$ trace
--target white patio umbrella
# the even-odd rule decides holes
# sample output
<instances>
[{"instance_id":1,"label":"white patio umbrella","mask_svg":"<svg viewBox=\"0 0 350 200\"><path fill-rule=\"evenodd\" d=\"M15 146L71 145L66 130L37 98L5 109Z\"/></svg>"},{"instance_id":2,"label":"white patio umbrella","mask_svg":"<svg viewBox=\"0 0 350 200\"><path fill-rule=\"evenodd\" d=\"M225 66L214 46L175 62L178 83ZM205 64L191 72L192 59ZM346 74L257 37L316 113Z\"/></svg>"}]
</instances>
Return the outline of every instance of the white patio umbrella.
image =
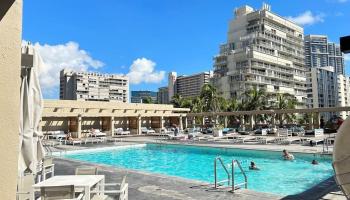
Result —
<instances>
[{"instance_id":1,"label":"white patio umbrella","mask_svg":"<svg viewBox=\"0 0 350 200\"><path fill-rule=\"evenodd\" d=\"M31 173L37 173L37 168L38 162L42 160L45 154L45 152L41 142L42 137L42 133L39 129L39 124L41 119L41 115L43 110L43 100L40 86L38 76L38 68L41 68L44 63L43 62L37 50L36 50L30 45L25 45L22 49L22 72L21 97L20 127L20 142L19 163L19 167L18 167L20 175L27 171Z\"/></svg>"}]
</instances>

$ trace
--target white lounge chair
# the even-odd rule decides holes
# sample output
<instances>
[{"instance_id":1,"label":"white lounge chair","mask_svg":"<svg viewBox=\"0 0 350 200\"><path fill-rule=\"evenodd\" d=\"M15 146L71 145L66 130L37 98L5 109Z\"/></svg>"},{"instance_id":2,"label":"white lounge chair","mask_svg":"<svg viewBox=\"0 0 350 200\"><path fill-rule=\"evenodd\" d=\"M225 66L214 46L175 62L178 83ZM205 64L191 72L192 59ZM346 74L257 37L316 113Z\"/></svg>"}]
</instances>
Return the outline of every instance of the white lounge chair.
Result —
<instances>
[{"instance_id":1,"label":"white lounge chair","mask_svg":"<svg viewBox=\"0 0 350 200\"><path fill-rule=\"evenodd\" d=\"M258 143L263 144L268 144L269 142L273 142L277 139L274 137L265 137L261 136L263 137L257 137L256 139Z\"/></svg>"},{"instance_id":2,"label":"white lounge chair","mask_svg":"<svg viewBox=\"0 0 350 200\"><path fill-rule=\"evenodd\" d=\"M257 137L255 136L238 136L240 137L236 137L234 141L234 142L239 143L254 142L258 142L257 139Z\"/></svg>"},{"instance_id":3,"label":"white lounge chair","mask_svg":"<svg viewBox=\"0 0 350 200\"><path fill-rule=\"evenodd\" d=\"M283 144L288 145L293 144L291 143L295 142L301 143L301 138L299 137L280 137L281 139L279 142L279 144Z\"/></svg>"},{"instance_id":4,"label":"white lounge chair","mask_svg":"<svg viewBox=\"0 0 350 200\"><path fill-rule=\"evenodd\" d=\"M93 194L97 194L91 199L94 200L104 200L106 197L106 195L100 195L102 194L106 194L109 196L114 196L113 200L114 199L124 200L128 200L128 183L126 183L126 176L124 176L121 183L109 183L102 185L102 186L110 188L112 187L113 188L112 190L104 188L103 190L94 190L89 193ZM119 196L118 198L115 196Z\"/></svg>"},{"instance_id":5,"label":"white lounge chair","mask_svg":"<svg viewBox=\"0 0 350 200\"><path fill-rule=\"evenodd\" d=\"M62 143L62 141L65 143L63 144L69 145L73 145L73 146L77 144L81 144L80 145L84 142L82 140L74 138L75 139L69 140L60 140Z\"/></svg>"},{"instance_id":6,"label":"white lounge chair","mask_svg":"<svg viewBox=\"0 0 350 200\"><path fill-rule=\"evenodd\" d=\"M141 127L141 132L144 134L155 134L155 131L153 129L149 129L145 127Z\"/></svg>"},{"instance_id":7,"label":"white lounge chair","mask_svg":"<svg viewBox=\"0 0 350 200\"><path fill-rule=\"evenodd\" d=\"M103 132L102 132L98 129L94 129L96 130L92 130L94 131L89 134L93 137L105 137L107 134Z\"/></svg>"},{"instance_id":8,"label":"white lounge chair","mask_svg":"<svg viewBox=\"0 0 350 200\"><path fill-rule=\"evenodd\" d=\"M292 134L288 129L280 128L282 129L278 129L277 132L277 136L280 137L291 137L292 135Z\"/></svg>"},{"instance_id":9,"label":"white lounge chair","mask_svg":"<svg viewBox=\"0 0 350 200\"><path fill-rule=\"evenodd\" d=\"M130 135L130 131L124 131L123 128L118 128L115 130L115 134L118 135Z\"/></svg>"},{"instance_id":10,"label":"white lounge chair","mask_svg":"<svg viewBox=\"0 0 350 200\"><path fill-rule=\"evenodd\" d=\"M176 136L174 135L168 135L168 139L173 140L182 140L187 139L187 135L181 134L177 135Z\"/></svg>"},{"instance_id":11,"label":"white lounge chair","mask_svg":"<svg viewBox=\"0 0 350 200\"><path fill-rule=\"evenodd\" d=\"M63 131L57 130L59 131L49 131L46 133L49 139L61 139L66 137L66 133L65 135L64 131Z\"/></svg>"}]
</instances>

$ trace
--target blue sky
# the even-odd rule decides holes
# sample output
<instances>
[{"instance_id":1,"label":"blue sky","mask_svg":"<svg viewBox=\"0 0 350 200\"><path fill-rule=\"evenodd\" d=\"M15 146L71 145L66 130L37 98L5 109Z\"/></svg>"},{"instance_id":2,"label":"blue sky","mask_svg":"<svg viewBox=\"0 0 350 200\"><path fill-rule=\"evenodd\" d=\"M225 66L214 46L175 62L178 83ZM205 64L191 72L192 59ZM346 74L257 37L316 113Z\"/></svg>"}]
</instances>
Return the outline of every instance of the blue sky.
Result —
<instances>
[{"instance_id":1,"label":"blue sky","mask_svg":"<svg viewBox=\"0 0 350 200\"><path fill-rule=\"evenodd\" d=\"M58 98L58 73L60 69L69 66L75 69L98 71L107 73L128 74L134 77L130 86L131 90L144 89L155 90L159 87L167 84L167 72L176 71L180 74L188 74L212 69L212 58L218 51L219 44L225 42L229 19L233 17L234 8L247 4L257 9L261 7L263 1L219 0L90 0L55 0L51 1L31 0L24 2L23 29L23 39L31 42L41 49L44 61L48 63L47 69L43 70L41 80L45 98ZM315 1L287 0L266 1L272 6L272 11L280 15L293 17L304 25L305 34L328 34L330 41L339 42L339 36L350 35L350 0L319 0ZM350 73L348 68L346 73Z\"/></svg>"}]
</instances>

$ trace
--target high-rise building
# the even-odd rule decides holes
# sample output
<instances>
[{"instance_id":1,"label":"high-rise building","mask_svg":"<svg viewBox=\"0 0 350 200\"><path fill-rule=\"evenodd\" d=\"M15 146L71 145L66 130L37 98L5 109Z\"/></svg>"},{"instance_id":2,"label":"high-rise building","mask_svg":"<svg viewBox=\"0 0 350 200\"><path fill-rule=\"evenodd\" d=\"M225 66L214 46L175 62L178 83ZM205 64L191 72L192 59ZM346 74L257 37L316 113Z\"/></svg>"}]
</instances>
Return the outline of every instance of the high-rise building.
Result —
<instances>
[{"instance_id":1,"label":"high-rise building","mask_svg":"<svg viewBox=\"0 0 350 200\"><path fill-rule=\"evenodd\" d=\"M168 87L170 101L171 101L173 95L177 94L181 95L183 97L195 97L199 96L203 85L208 84L213 76L213 71L208 71L210 72L204 72L191 75L186 75L176 76L177 74L178 73L174 72L169 73L169 81L172 81L171 82ZM170 97L170 94L174 94Z\"/></svg>"},{"instance_id":2,"label":"high-rise building","mask_svg":"<svg viewBox=\"0 0 350 200\"><path fill-rule=\"evenodd\" d=\"M329 42L327 36L323 35L307 35L305 38L305 62L306 66L310 72L307 85L308 89L308 95L307 104L308 108L326 107L345 106L349 105L346 100L349 92L343 84L347 84L346 80L349 78L345 76L344 58L342 53L341 53L339 44ZM328 119L332 116L324 113L322 115ZM340 113L345 116L346 112ZM333 115L338 113L332 113Z\"/></svg>"},{"instance_id":3,"label":"high-rise building","mask_svg":"<svg viewBox=\"0 0 350 200\"><path fill-rule=\"evenodd\" d=\"M338 94L337 90L338 86L337 79L337 74L334 69L335 68L330 66L328 67L317 67L311 68L308 78L307 103L307 107L311 108L326 107L334 107L338 105ZM321 113L327 119L331 118L332 113Z\"/></svg>"},{"instance_id":4,"label":"high-rise building","mask_svg":"<svg viewBox=\"0 0 350 200\"><path fill-rule=\"evenodd\" d=\"M217 87L219 92L226 98L230 98L235 97L240 99L245 91L251 88L264 89L269 93L288 93L296 97L299 102L306 102L306 70L304 60L303 28L296 24L272 12L269 5L264 4L261 10L255 10L248 6L241 7L235 10L235 15L234 19L230 21L228 34L226 43L221 45L219 55L214 57L214 73L213 84Z\"/></svg>"},{"instance_id":5,"label":"high-rise building","mask_svg":"<svg viewBox=\"0 0 350 200\"><path fill-rule=\"evenodd\" d=\"M344 58L342 53L340 49L340 45L335 43L329 42L327 36L323 35L306 35L305 38L305 63L307 68L323 67L330 66L334 67L335 74L344 74L345 72L344 62Z\"/></svg>"},{"instance_id":6,"label":"high-rise building","mask_svg":"<svg viewBox=\"0 0 350 200\"><path fill-rule=\"evenodd\" d=\"M342 74L338 74L337 77L338 95L338 106L344 107L346 106L350 106L350 77L346 76ZM349 116L349 112L347 111L343 111L339 113L339 116L345 119Z\"/></svg>"},{"instance_id":7,"label":"high-rise building","mask_svg":"<svg viewBox=\"0 0 350 200\"><path fill-rule=\"evenodd\" d=\"M158 90L158 95L157 102L160 104L168 104L170 103L169 98L169 94L168 87L160 87Z\"/></svg>"},{"instance_id":8,"label":"high-rise building","mask_svg":"<svg viewBox=\"0 0 350 200\"><path fill-rule=\"evenodd\" d=\"M157 103L157 94L158 96L157 92L149 91L131 91L131 103L143 103L145 99L150 98L151 98L152 102L153 103Z\"/></svg>"},{"instance_id":9,"label":"high-rise building","mask_svg":"<svg viewBox=\"0 0 350 200\"><path fill-rule=\"evenodd\" d=\"M172 99L172 98L175 94L175 84L177 76L177 73L175 72L170 72L168 76L168 97L169 103Z\"/></svg>"},{"instance_id":10,"label":"high-rise building","mask_svg":"<svg viewBox=\"0 0 350 200\"><path fill-rule=\"evenodd\" d=\"M109 101L124 102L128 102L129 84L128 76L122 75L108 74L104 74L92 72L77 72L70 70L64 69L60 71L60 99L65 100L97 101Z\"/></svg>"}]
</instances>

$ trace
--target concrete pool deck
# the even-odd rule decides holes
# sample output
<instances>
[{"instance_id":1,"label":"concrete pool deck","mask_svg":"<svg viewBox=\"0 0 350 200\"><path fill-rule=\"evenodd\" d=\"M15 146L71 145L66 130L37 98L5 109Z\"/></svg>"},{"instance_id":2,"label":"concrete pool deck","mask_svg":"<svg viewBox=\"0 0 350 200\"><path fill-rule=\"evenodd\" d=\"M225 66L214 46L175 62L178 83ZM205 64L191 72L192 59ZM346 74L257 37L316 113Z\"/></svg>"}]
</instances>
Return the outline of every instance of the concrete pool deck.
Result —
<instances>
[{"instance_id":1,"label":"concrete pool deck","mask_svg":"<svg viewBox=\"0 0 350 200\"><path fill-rule=\"evenodd\" d=\"M269 199L346 199L337 187L333 178L331 178L300 194L283 197L271 194L257 192L243 189L238 191L234 194L225 190L213 190L212 186L204 185L200 182L169 176L143 172L132 170L116 168L104 165L99 165L59 158L54 161L56 165L55 169L57 175L67 174L74 174L75 167L84 166L98 166L100 174L106 174L106 182L116 182L120 181L123 175L128 173L129 193L131 199L148 199L152 200L165 199L186 199L190 200L211 199L256 199L258 200ZM286 149L292 152L314 153L319 152L320 147L311 147L296 145L254 145L248 144L248 145L201 143L189 144L191 145L202 146L223 147L263 150L277 150ZM120 146L150 142L155 142L155 140L149 137L143 138L138 137L136 138L129 138L123 142L100 144L91 144L79 146L72 146L62 145L58 148L67 150L80 149L88 149L102 147Z\"/></svg>"}]
</instances>

